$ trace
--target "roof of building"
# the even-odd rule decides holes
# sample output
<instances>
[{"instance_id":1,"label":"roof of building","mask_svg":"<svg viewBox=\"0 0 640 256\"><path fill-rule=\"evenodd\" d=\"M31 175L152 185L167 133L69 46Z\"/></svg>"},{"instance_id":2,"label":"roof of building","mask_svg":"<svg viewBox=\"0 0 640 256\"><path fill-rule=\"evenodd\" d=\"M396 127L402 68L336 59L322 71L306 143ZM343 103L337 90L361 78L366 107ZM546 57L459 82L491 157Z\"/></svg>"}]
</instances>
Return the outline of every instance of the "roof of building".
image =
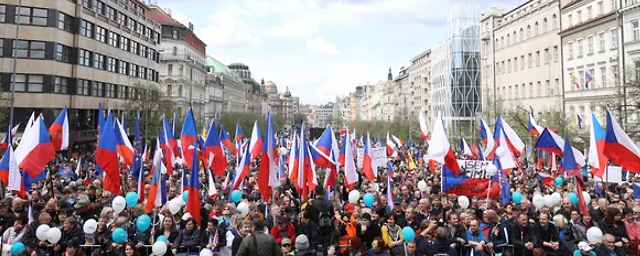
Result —
<instances>
[{"instance_id":1,"label":"roof of building","mask_svg":"<svg viewBox=\"0 0 640 256\"><path fill-rule=\"evenodd\" d=\"M208 56L206 57L205 66L208 67L212 67L215 74L220 72L229 74L233 72L224 64L210 56Z\"/></svg>"},{"instance_id":2,"label":"roof of building","mask_svg":"<svg viewBox=\"0 0 640 256\"><path fill-rule=\"evenodd\" d=\"M147 12L145 14L148 18L162 24L168 24L180 26L185 26L182 24L178 21L174 19L167 13L159 7L157 6L149 6L150 10Z\"/></svg>"}]
</instances>

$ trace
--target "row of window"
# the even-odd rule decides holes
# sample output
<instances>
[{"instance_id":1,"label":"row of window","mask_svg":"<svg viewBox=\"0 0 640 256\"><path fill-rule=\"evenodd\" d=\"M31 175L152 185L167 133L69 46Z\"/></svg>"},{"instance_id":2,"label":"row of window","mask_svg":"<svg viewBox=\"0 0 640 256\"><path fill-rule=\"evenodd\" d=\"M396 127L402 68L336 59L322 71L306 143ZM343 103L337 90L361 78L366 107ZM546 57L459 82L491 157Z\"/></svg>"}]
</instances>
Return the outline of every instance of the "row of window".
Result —
<instances>
[{"instance_id":1,"label":"row of window","mask_svg":"<svg viewBox=\"0 0 640 256\"><path fill-rule=\"evenodd\" d=\"M496 94L506 100L515 100L540 97L552 96L556 95L556 89L560 89L560 79L555 79L553 88L550 86L550 80L546 80L543 88L541 84L541 81L537 81L534 88L534 83L530 82L527 87L526 83L512 85L500 86L496 87Z\"/></svg>"},{"instance_id":2,"label":"row of window","mask_svg":"<svg viewBox=\"0 0 640 256\"><path fill-rule=\"evenodd\" d=\"M496 74L502 74L514 72L518 71L520 66L520 70L524 70L526 65L529 69L534 67L533 62L534 58L533 53L530 53L527 55L528 59L525 59L525 55L521 55L519 58L517 57L508 60L496 63ZM545 48L542 54L544 54L544 64L548 64L552 61L557 63L559 60L559 51L558 46L554 46L551 54L549 48ZM541 51L535 51L535 66L538 67L541 65ZM489 71L489 65L484 67ZM487 73L486 76L491 75Z\"/></svg>"},{"instance_id":3,"label":"row of window","mask_svg":"<svg viewBox=\"0 0 640 256\"><path fill-rule=\"evenodd\" d=\"M150 60L157 62L159 62L159 53L153 49L126 37L113 32L85 20L81 20L80 25L79 34L84 36L112 46Z\"/></svg>"},{"instance_id":4,"label":"row of window","mask_svg":"<svg viewBox=\"0 0 640 256\"><path fill-rule=\"evenodd\" d=\"M567 42L567 49L566 49L568 60L572 60L574 58L580 58L584 57L584 43L583 37L574 41ZM605 53L606 49L606 45L605 32L603 31L597 34L598 46L598 53ZM618 30L614 28L609 31L609 33L612 43L612 47L609 49L613 51L617 49L618 41ZM587 45L587 55L589 56L594 54L594 35L590 35L586 37ZM574 42L578 49L574 57Z\"/></svg>"},{"instance_id":5,"label":"row of window","mask_svg":"<svg viewBox=\"0 0 640 256\"><path fill-rule=\"evenodd\" d=\"M36 74L16 74L15 78L14 89L17 92L31 92L35 93L50 92L53 86L52 92L56 94L73 94L71 89L74 83L76 86L75 95L80 95L98 97L114 98L119 99L140 99L144 93L143 89L135 88L128 86L87 80L56 76L51 79L45 79L46 75Z\"/></svg>"},{"instance_id":6,"label":"row of window","mask_svg":"<svg viewBox=\"0 0 640 256\"><path fill-rule=\"evenodd\" d=\"M131 10L133 13L143 17L145 16L146 8L143 6L139 5L135 2L131 0L111 0L111 2L113 2L117 4L119 2L127 7L127 9ZM104 10L105 3L101 1L95 0L78 0L79 4L81 2L83 6L84 7L88 9L97 10Z\"/></svg>"},{"instance_id":7,"label":"row of window","mask_svg":"<svg viewBox=\"0 0 640 256\"><path fill-rule=\"evenodd\" d=\"M580 9L575 12L575 16L573 15L574 13L568 14L566 17L568 27L566 28L570 28L575 25L579 25L584 21L587 21L593 18L598 17L605 14L605 8L604 1L598 1L596 5L597 5L596 13L594 14L593 6L589 5L584 7L584 11L586 11L586 15L584 15L584 20L583 19L583 9ZM618 0L610 0L610 6L613 8L610 10L616 10L618 7ZM575 19L575 24L574 22Z\"/></svg>"},{"instance_id":8,"label":"row of window","mask_svg":"<svg viewBox=\"0 0 640 256\"><path fill-rule=\"evenodd\" d=\"M100 15L110 20L119 24L123 28L127 28L133 32L135 32L148 39L151 39L156 42L159 43L160 38L159 33L155 31L151 28L146 26L142 23L136 21L135 17L131 17L122 12L118 12L114 7L109 6L102 1L98 0L83 0L83 6L87 9L93 10ZM138 10L138 14L144 17L144 13L145 11L144 7L137 5L131 1L128 1L133 4L128 7L133 10Z\"/></svg>"},{"instance_id":9,"label":"row of window","mask_svg":"<svg viewBox=\"0 0 640 256\"><path fill-rule=\"evenodd\" d=\"M594 67L588 67L585 69L576 70L570 69L567 75L569 79L567 81L571 91L598 89L599 88L614 87L616 83L607 78L607 68L604 66L600 66L596 68ZM617 65L611 65L611 71L613 75L617 74L618 70Z\"/></svg>"},{"instance_id":10,"label":"row of window","mask_svg":"<svg viewBox=\"0 0 640 256\"><path fill-rule=\"evenodd\" d=\"M519 33L519 40L518 35L515 29L512 34L513 36L513 41L510 33L506 34L506 43L503 35L499 41L497 37L495 40L497 50L498 49L504 48L521 41L540 35L539 23L536 21L534 24L534 36L531 35L531 25L526 25L526 39L525 34L524 28L520 28ZM551 24L551 29L554 30L558 28L557 19L557 15L553 13ZM542 33L546 33L548 30L548 23L547 18L543 18L542 23Z\"/></svg>"}]
</instances>

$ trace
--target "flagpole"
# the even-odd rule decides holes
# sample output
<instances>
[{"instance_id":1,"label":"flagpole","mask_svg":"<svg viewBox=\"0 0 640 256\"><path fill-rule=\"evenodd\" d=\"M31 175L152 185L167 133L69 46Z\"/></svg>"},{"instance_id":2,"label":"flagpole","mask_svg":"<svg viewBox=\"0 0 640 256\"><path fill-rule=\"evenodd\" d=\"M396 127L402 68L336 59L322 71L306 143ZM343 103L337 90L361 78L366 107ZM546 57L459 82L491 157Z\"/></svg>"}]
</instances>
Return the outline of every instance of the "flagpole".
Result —
<instances>
[{"instance_id":1,"label":"flagpole","mask_svg":"<svg viewBox=\"0 0 640 256\"><path fill-rule=\"evenodd\" d=\"M15 46L13 51L13 71L12 73L10 90L11 92L10 103L10 107L9 130L13 126L14 113L15 93L15 87L17 72L17 57L18 47L17 47L19 39L20 26L21 22L20 21L22 5L22 0L19 0L17 8L18 9L16 17L16 31L14 44ZM9 145L11 146L12 141Z\"/></svg>"}]
</instances>

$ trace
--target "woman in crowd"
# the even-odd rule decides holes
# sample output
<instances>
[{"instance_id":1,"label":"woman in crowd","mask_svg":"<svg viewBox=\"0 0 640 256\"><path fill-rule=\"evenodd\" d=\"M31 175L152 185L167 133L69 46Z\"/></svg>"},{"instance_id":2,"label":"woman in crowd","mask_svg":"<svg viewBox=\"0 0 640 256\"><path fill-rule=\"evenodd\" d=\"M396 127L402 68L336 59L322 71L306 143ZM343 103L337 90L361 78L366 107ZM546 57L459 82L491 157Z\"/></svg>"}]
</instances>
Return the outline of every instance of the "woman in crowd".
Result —
<instances>
[{"instance_id":1,"label":"woman in crowd","mask_svg":"<svg viewBox=\"0 0 640 256\"><path fill-rule=\"evenodd\" d=\"M385 243L382 237L375 237L371 244L371 248L366 252L367 256L389 256L389 254L385 245Z\"/></svg>"},{"instance_id":2,"label":"woman in crowd","mask_svg":"<svg viewBox=\"0 0 640 256\"><path fill-rule=\"evenodd\" d=\"M195 220L192 218L188 218L185 223L185 229L181 230L178 236L173 245L173 253L175 254L178 252L198 252L201 240L200 235L200 231Z\"/></svg>"}]
</instances>

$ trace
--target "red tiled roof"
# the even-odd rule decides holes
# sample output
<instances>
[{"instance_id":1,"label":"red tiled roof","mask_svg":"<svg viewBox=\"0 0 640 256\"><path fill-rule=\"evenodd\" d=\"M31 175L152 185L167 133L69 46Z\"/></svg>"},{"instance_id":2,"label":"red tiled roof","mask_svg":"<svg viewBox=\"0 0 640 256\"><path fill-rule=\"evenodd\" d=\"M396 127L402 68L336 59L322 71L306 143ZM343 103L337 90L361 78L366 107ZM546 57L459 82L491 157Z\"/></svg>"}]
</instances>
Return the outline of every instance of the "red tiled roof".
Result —
<instances>
[{"instance_id":1,"label":"red tiled roof","mask_svg":"<svg viewBox=\"0 0 640 256\"><path fill-rule=\"evenodd\" d=\"M176 20L171 17L161 9L159 7L155 6L151 6L149 11L145 12L145 16L150 19L157 22L164 24L183 25L178 21Z\"/></svg>"}]
</instances>

